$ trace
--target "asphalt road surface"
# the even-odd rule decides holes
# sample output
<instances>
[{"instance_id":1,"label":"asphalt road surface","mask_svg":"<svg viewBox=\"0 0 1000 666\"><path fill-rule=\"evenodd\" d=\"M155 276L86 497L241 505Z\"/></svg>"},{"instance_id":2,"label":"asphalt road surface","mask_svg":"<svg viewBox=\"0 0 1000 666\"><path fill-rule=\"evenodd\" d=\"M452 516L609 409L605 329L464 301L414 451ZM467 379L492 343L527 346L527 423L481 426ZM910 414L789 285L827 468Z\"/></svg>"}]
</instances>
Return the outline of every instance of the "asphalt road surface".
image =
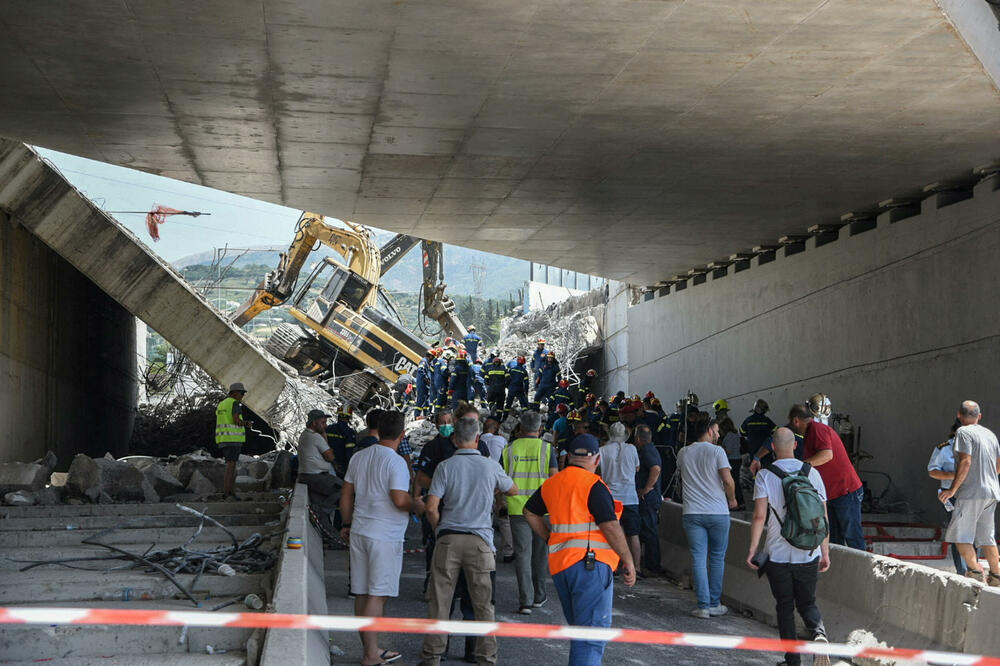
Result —
<instances>
[{"instance_id":1,"label":"asphalt road surface","mask_svg":"<svg viewBox=\"0 0 1000 666\"><path fill-rule=\"evenodd\" d=\"M677 585L663 578L641 580L632 588L627 588L616 579L613 626L625 628L768 637L777 637L776 630L757 621L734 614L705 620L692 617L689 613L695 605L692 591L679 589ZM605 652L604 664L688 664L702 666L721 664L774 665L782 660L782 654L641 644L609 643ZM548 624L566 624L554 585L548 581L548 602L528 617L517 614L517 590L513 564L498 563L496 592L496 620L502 622L528 622ZM567 663L569 643L563 640L498 638L498 663L503 664L543 664L554 666ZM399 597L387 602L386 616L426 618L427 608L423 593L424 571L424 554L405 554ZM353 615L353 601L347 597L347 550L327 550L325 559L328 606L330 614ZM396 664L418 664L423 637L416 634L397 634L380 637L380 645L401 652L403 656ZM343 656L333 656L334 663L360 663L361 655L360 641L356 633L331 633L331 642L344 652ZM460 663L464 652L464 637L453 637L444 663ZM419 530L410 529L405 548L419 548ZM452 619L461 619L457 607Z\"/></svg>"}]
</instances>

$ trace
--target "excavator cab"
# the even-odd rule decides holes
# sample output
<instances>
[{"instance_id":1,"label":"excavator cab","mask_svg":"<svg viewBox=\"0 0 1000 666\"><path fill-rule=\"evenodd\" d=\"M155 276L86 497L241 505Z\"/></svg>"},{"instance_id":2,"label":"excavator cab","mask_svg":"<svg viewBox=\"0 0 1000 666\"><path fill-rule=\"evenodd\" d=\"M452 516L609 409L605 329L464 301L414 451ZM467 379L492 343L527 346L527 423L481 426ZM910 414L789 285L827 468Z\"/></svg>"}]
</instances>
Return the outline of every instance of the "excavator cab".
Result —
<instances>
[{"instance_id":1,"label":"excavator cab","mask_svg":"<svg viewBox=\"0 0 1000 666\"><path fill-rule=\"evenodd\" d=\"M364 278L331 259L327 258L318 264L309 277L299 289L293 300L293 307L305 312L309 318L320 325L325 325L333 304L339 302L354 311L361 310L374 286ZM310 297L314 292L314 285L323 284L325 279L325 284L310 304Z\"/></svg>"}]
</instances>

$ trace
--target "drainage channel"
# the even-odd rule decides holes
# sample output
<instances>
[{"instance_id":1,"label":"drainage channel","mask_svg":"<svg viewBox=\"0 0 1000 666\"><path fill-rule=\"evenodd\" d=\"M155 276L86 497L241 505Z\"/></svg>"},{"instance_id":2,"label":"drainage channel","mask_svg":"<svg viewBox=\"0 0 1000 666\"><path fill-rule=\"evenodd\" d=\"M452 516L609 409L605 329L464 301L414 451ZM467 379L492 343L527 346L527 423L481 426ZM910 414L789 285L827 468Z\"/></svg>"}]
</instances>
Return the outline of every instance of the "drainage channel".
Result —
<instances>
[{"instance_id":1,"label":"drainage channel","mask_svg":"<svg viewBox=\"0 0 1000 666\"><path fill-rule=\"evenodd\" d=\"M277 494L253 493L244 501L184 503L193 513L170 503L5 507L0 510L0 605L189 610L266 611L272 601L277 567L287 525L288 509ZM257 665L265 633L243 628L192 628L80 626L27 627L0 626L0 663L95 664L140 663L158 666L173 664ZM171 571L183 565L174 582L153 567L126 557L124 553L142 557Z\"/></svg>"}]
</instances>

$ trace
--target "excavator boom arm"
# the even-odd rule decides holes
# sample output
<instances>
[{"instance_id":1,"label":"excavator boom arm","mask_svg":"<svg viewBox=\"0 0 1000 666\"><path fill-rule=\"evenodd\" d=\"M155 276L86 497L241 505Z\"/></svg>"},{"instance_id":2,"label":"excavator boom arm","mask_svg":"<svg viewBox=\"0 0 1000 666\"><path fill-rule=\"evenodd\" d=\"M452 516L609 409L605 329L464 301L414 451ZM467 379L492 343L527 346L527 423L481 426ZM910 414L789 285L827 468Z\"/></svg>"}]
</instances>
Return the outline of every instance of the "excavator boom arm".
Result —
<instances>
[{"instance_id":1,"label":"excavator boom arm","mask_svg":"<svg viewBox=\"0 0 1000 666\"><path fill-rule=\"evenodd\" d=\"M372 284L377 286L380 275L380 253L367 230L360 226L346 221L347 229L332 226L326 223L323 216L304 211L297 224L295 236L287 251L282 254L277 268L266 275L250 297L237 310L231 319L235 324L241 326L265 310L283 304L290 296L303 266L318 242L329 247L343 257L346 266ZM373 289L363 306L373 306L377 297L377 290Z\"/></svg>"}]
</instances>

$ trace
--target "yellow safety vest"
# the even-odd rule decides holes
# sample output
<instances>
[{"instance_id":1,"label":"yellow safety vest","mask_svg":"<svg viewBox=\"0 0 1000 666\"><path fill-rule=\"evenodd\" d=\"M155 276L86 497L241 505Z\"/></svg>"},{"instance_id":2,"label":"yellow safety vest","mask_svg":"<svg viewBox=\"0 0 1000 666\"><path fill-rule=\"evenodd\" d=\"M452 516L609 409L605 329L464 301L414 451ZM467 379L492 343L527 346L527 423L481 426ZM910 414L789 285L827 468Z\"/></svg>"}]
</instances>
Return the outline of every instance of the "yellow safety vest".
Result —
<instances>
[{"instance_id":1,"label":"yellow safety vest","mask_svg":"<svg viewBox=\"0 0 1000 666\"><path fill-rule=\"evenodd\" d=\"M241 444L245 443L246 438L244 426L236 425L233 415L233 405L237 402L233 397L228 397L220 402L216 410L216 425L215 440L217 445L221 446Z\"/></svg>"},{"instance_id":2,"label":"yellow safety vest","mask_svg":"<svg viewBox=\"0 0 1000 666\"><path fill-rule=\"evenodd\" d=\"M522 516L526 502L542 485L549 476L549 464L551 453L551 445L538 438L521 438L512 442L502 453L502 461L504 469L518 487L518 496L506 497L509 515Z\"/></svg>"}]
</instances>

